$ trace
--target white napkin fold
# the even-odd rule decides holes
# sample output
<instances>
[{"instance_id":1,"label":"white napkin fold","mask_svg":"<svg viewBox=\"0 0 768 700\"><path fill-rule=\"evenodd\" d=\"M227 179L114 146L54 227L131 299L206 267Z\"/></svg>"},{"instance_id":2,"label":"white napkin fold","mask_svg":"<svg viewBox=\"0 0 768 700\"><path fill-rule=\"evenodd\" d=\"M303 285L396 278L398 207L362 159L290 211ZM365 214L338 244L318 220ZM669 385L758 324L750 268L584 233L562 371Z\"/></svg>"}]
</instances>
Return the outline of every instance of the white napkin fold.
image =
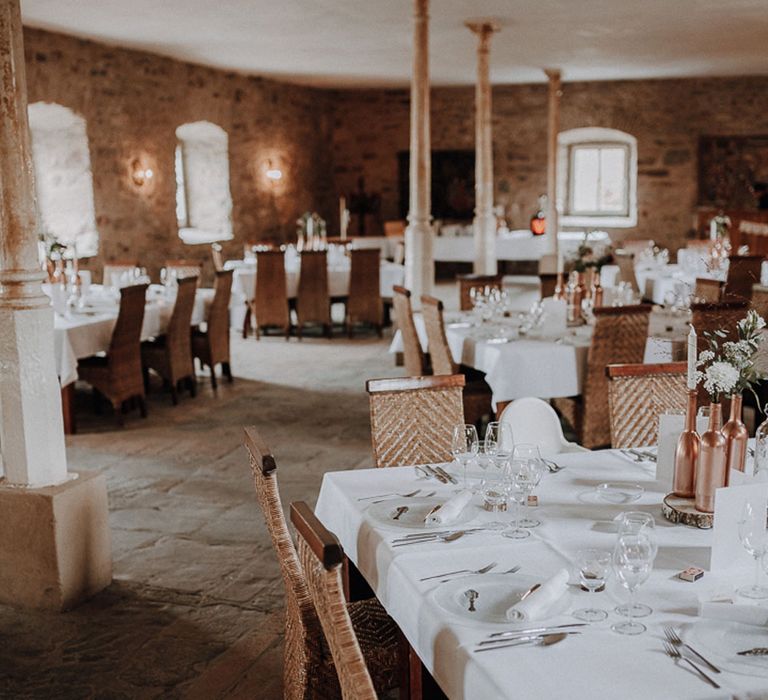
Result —
<instances>
[{"instance_id":1,"label":"white napkin fold","mask_svg":"<svg viewBox=\"0 0 768 700\"><path fill-rule=\"evenodd\" d=\"M768 604L762 604L757 601L751 602L744 598L740 598L733 594L729 595L712 594L699 598L699 617L715 619L752 625L768 627ZM766 638L768 639L768 632Z\"/></svg>"},{"instance_id":2,"label":"white napkin fold","mask_svg":"<svg viewBox=\"0 0 768 700\"><path fill-rule=\"evenodd\" d=\"M525 598L514 605L507 612L507 618L512 621L535 620L545 615L551 607L566 591L569 578L569 574L566 569L562 569L546 581L537 589Z\"/></svg>"},{"instance_id":3,"label":"white napkin fold","mask_svg":"<svg viewBox=\"0 0 768 700\"><path fill-rule=\"evenodd\" d=\"M425 522L428 524L448 524L456 520L461 514L470 501L473 495L471 491L463 490L458 493L445 502L441 508L427 516Z\"/></svg>"}]
</instances>

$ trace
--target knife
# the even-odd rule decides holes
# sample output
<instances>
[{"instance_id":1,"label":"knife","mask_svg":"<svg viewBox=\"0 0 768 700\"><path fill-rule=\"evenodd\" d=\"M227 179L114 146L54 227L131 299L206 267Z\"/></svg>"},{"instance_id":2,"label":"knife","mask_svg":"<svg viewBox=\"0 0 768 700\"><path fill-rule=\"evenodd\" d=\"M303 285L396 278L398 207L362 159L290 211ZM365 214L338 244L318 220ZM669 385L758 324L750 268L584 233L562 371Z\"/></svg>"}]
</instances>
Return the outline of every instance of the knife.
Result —
<instances>
[{"instance_id":1,"label":"knife","mask_svg":"<svg viewBox=\"0 0 768 700\"><path fill-rule=\"evenodd\" d=\"M440 474L452 484L459 484L456 478L439 466L434 467L436 472Z\"/></svg>"},{"instance_id":2,"label":"knife","mask_svg":"<svg viewBox=\"0 0 768 700\"><path fill-rule=\"evenodd\" d=\"M587 623L571 623L559 625L518 630L513 630L502 632L495 632L490 634L489 637L507 637L513 635L540 633L544 633L553 630L582 627L590 626Z\"/></svg>"},{"instance_id":3,"label":"knife","mask_svg":"<svg viewBox=\"0 0 768 700\"><path fill-rule=\"evenodd\" d=\"M757 647L739 652L736 654L743 656L768 656L768 647Z\"/></svg>"},{"instance_id":4,"label":"knife","mask_svg":"<svg viewBox=\"0 0 768 700\"><path fill-rule=\"evenodd\" d=\"M437 471L435 468L428 464L423 467L431 474L441 482L445 484L449 483L448 479Z\"/></svg>"}]
</instances>

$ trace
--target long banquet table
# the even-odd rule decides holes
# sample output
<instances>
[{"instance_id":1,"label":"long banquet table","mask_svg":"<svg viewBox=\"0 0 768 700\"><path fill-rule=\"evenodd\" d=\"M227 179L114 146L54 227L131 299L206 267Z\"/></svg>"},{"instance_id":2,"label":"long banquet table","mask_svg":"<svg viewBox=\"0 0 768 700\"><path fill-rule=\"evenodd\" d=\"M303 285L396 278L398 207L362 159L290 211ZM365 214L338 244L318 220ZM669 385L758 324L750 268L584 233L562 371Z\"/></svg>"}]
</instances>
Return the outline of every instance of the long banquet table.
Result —
<instances>
[{"instance_id":1,"label":"long banquet table","mask_svg":"<svg viewBox=\"0 0 768 700\"><path fill-rule=\"evenodd\" d=\"M741 585L749 574L727 575L708 573L696 583L681 581L675 574L691 565L707 569L712 532L669 524L660 518L660 503L664 494L649 463L635 463L614 450L557 455L557 462L567 468L544 477L537 490L540 504L534 513L542 523L527 540L508 540L496 532L474 533L450 543L428 543L393 549L390 540L407 532L378 525L369 517L367 503L356 499L378 494L405 493L418 488L438 491L437 497L449 498L453 487L418 478L411 467L332 472L325 474L316 508L317 516L339 539L349 559L355 564L430 673L451 700L490 700L514 697L570 700L604 698L630 700L746 697L746 692L768 693L768 664L758 673L744 675L725 663L717 679L723 689L717 691L663 654L663 626L672 624L686 636L698 620L698 595L729 585ZM488 633L509 627L484 625L451 615L437 604L433 595L440 584L418 581L421 577L463 568L477 569L493 561L499 573L520 564L520 573L543 581L565 566L570 572L570 607L560 616L546 620L546 625L576 622L569 613L590 603L611 612L607 621L589 625L584 632L551 647L522 646L475 654L473 649ZM639 636L625 636L612 632L609 625L621 619L612 609L627 596L612 577L604 593L590 594L579 590L572 561L577 550L590 547L612 550L616 536L614 517L625 510L641 510L655 515L659 550L650 579L638 590L637 601L650 605L655 613L641 620L649 629ZM614 505L598 500L593 487L607 480L637 482L646 488L640 500L630 505ZM476 495L470 505L473 516L467 527L509 516L483 511Z\"/></svg>"}]
</instances>

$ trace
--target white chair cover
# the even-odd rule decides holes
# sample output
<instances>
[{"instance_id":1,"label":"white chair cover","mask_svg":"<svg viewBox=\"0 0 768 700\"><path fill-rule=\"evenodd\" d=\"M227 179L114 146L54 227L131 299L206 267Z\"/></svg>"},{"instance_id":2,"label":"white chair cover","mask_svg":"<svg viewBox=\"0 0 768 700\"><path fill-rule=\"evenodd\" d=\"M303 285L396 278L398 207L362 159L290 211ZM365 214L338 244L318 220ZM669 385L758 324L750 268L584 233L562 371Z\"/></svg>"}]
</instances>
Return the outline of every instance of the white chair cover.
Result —
<instances>
[{"instance_id":1,"label":"white chair cover","mask_svg":"<svg viewBox=\"0 0 768 700\"><path fill-rule=\"evenodd\" d=\"M555 410L546 402L536 397L526 397L514 401L505 408L499 420L510 426L516 443L530 443L537 444L543 456L548 457L567 452L576 452L589 451L583 447L565 439L559 419Z\"/></svg>"}]
</instances>

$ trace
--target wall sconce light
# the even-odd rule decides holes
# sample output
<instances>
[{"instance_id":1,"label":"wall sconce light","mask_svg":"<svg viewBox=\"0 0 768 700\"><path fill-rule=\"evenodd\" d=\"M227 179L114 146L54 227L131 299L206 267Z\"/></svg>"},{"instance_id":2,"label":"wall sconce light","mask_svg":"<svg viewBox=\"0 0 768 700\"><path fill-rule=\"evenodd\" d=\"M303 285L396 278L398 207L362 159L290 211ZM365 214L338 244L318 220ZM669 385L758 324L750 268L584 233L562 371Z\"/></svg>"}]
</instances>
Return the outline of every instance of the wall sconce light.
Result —
<instances>
[{"instance_id":1,"label":"wall sconce light","mask_svg":"<svg viewBox=\"0 0 768 700\"><path fill-rule=\"evenodd\" d=\"M138 159L135 159L131 165L131 178L136 186L141 187L152 179L154 175L153 170L148 167L144 167Z\"/></svg>"},{"instance_id":2,"label":"wall sconce light","mask_svg":"<svg viewBox=\"0 0 768 700\"><path fill-rule=\"evenodd\" d=\"M283 178L283 174L282 170L274 166L271 160L267 162L265 174L268 179L273 182L279 181Z\"/></svg>"}]
</instances>

